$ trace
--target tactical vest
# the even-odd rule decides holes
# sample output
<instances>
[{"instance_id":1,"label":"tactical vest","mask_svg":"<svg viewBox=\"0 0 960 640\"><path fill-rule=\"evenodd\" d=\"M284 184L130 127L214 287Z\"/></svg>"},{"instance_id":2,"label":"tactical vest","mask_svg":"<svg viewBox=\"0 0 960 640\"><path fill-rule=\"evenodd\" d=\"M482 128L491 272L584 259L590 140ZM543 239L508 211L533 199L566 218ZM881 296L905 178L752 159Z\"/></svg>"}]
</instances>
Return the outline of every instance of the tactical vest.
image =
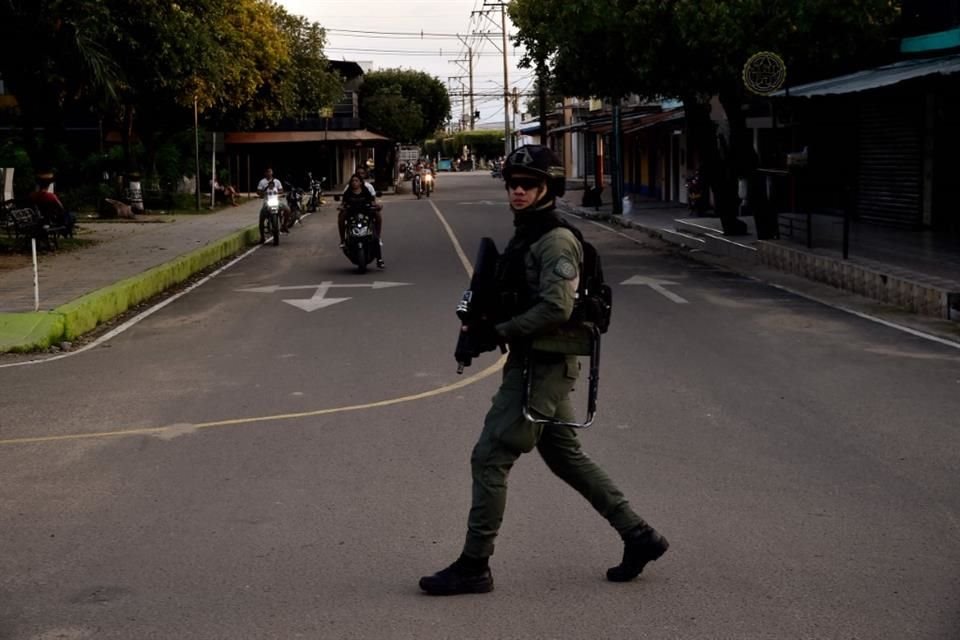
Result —
<instances>
[{"instance_id":1,"label":"tactical vest","mask_svg":"<svg viewBox=\"0 0 960 640\"><path fill-rule=\"evenodd\" d=\"M534 292L531 291L526 279L526 256L532 245L548 232L559 227L569 228L580 241L582 237L577 230L559 216L553 208L546 211L520 215L529 216L518 228L499 258L496 271L496 281L501 303L501 309L506 319L522 313L534 305Z\"/></svg>"},{"instance_id":2,"label":"tactical vest","mask_svg":"<svg viewBox=\"0 0 960 640\"><path fill-rule=\"evenodd\" d=\"M595 324L602 334L608 330L612 309L612 290L605 284L599 255L593 245L586 241L579 229L571 225L552 209L532 215L517 227L517 231L501 255L497 264L496 279L501 301L501 308L508 318L524 312L535 304L534 296L526 280L526 255L532 245L548 232L559 227L566 228L575 236L583 251L583 263L579 265L580 275L574 310L570 321L574 323L588 322Z\"/></svg>"}]
</instances>

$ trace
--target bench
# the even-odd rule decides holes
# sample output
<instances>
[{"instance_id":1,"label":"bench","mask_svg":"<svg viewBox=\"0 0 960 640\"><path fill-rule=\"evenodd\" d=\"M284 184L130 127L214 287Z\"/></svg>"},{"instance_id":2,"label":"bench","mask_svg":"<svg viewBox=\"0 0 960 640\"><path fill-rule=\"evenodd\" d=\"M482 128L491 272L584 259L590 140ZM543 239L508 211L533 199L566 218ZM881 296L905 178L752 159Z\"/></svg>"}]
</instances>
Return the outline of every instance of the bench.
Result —
<instances>
[{"instance_id":1,"label":"bench","mask_svg":"<svg viewBox=\"0 0 960 640\"><path fill-rule=\"evenodd\" d=\"M68 230L66 225L61 221L53 221L41 215L39 211L31 207L9 208L3 220L3 225L10 237L16 242L22 241L25 247L29 245L29 240L35 239L49 249L58 249L57 237L66 235Z\"/></svg>"}]
</instances>

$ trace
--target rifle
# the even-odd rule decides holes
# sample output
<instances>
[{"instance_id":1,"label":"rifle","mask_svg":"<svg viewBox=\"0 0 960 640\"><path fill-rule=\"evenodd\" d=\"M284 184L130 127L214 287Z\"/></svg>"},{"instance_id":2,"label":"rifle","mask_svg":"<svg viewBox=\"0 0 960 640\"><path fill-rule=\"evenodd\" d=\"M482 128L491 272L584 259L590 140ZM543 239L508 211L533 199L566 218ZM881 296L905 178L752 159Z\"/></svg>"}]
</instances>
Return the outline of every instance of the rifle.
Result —
<instances>
[{"instance_id":1,"label":"rifle","mask_svg":"<svg viewBox=\"0 0 960 640\"><path fill-rule=\"evenodd\" d=\"M500 255L493 240L485 236L481 241L469 287L464 293L455 311L462 323L455 349L455 358L458 364L457 373L462 374L464 368L471 365L472 359L487 351L491 351L499 347L502 353L506 353L506 345L502 342L492 342L490 327L497 314L496 266Z\"/></svg>"}]
</instances>

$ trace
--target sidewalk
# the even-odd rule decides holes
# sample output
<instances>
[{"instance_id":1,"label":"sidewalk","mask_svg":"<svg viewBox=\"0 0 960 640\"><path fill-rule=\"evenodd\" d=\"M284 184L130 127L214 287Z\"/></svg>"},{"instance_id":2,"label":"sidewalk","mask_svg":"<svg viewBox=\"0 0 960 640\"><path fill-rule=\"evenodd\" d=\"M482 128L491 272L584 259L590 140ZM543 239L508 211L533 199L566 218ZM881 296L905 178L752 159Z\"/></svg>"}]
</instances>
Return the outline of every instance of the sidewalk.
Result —
<instances>
[{"instance_id":1,"label":"sidewalk","mask_svg":"<svg viewBox=\"0 0 960 640\"><path fill-rule=\"evenodd\" d=\"M923 321L927 318L947 321L955 341L960 335L960 249L960 244L932 238L932 233L895 231L866 224L855 224L851 230L849 256L844 260L841 250L842 219L825 217L815 221L815 247L807 248L805 227L793 236L785 234L788 224L781 226L781 238L776 240L757 240L753 218L742 217L748 228L746 236L724 237L719 217L690 217L686 205L652 200L635 200L628 214L614 215L610 202L597 208L577 206L582 193L575 191L560 201L561 208L589 219L603 220L623 227L639 229L666 242L688 249L695 255L706 255L725 260L726 266L742 272L764 269L824 284L853 296L859 296L908 311Z\"/></svg>"},{"instance_id":2,"label":"sidewalk","mask_svg":"<svg viewBox=\"0 0 960 640\"><path fill-rule=\"evenodd\" d=\"M237 206L209 213L148 217L159 221L78 222L78 237L95 239L97 244L76 251L38 254L39 270L39 312L34 312L33 266L0 271L0 353L45 348L77 337L134 306L187 279L192 275L258 241L257 218L261 201L254 199Z\"/></svg>"}]
</instances>

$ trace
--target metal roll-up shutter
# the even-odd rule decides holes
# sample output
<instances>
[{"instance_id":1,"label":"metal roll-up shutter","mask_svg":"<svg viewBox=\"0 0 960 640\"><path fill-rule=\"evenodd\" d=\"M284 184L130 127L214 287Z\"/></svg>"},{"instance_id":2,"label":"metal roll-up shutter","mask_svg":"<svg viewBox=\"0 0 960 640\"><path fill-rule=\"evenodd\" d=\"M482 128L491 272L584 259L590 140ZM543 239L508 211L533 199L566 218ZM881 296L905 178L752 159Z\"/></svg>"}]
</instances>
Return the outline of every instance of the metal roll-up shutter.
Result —
<instances>
[{"instance_id":1,"label":"metal roll-up shutter","mask_svg":"<svg viewBox=\"0 0 960 640\"><path fill-rule=\"evenodd\" d=\"M858 210L861 219L905 226L920 226L922 222L922 132L923 114L921 101L917 99L878 97L874 100L863 101L860 108Z\"/></svg>"}]
</instances>

